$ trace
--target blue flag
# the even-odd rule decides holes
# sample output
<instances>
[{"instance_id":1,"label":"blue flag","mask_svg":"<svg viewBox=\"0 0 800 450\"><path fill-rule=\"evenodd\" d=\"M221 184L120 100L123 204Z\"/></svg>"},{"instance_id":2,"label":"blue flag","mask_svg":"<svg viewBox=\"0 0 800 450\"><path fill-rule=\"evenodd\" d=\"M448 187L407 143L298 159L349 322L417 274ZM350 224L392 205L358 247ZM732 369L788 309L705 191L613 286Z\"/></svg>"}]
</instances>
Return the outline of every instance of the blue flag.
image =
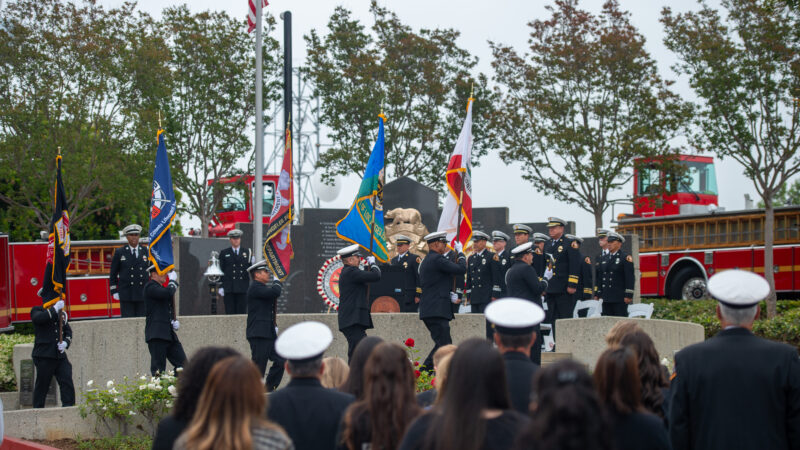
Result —
<instances>
[{"instance_id":1,"label":"blue flag","mask_svg":"<svg viewBox=\"0 0 800 450\"><path fill-rule=\"evenodd\" d=\"M163 135L164 129L157 132L158 144L153 180L153 185L151 197L151 217L149 229L149 259L155 266L161 276L174 268L174 262L170 228L176 215L176 205L167 153Z\"/></svg>"},{"instance_id":2,"label":"blue flag","mask_svg":"<svg viewBox=\"0 0 800 450\"><path fill-rule=\"evenodd\" d=\"M383 197L384 171L384 115L380 115L378 136L369 159L356 199L345 217L336 224L337 236L342 239L359 245L365 249L372 252L376 259L382 262L388 262L389 254L386 244L382 201Z\"/></svg>"}]
</instances>

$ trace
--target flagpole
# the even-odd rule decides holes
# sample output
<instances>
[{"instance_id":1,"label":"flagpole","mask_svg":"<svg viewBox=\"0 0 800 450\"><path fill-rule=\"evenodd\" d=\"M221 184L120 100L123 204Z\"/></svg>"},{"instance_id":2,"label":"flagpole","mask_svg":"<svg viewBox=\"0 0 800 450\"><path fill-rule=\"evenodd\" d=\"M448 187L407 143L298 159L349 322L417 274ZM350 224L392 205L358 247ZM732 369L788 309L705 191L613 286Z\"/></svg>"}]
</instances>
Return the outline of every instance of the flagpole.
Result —
<instances>
[{"instance_id":1,"label":"flagpole","mask_svg":"<svg viewBox=\"0 0 800 450\"><path fill-rule=\"evenodd\" d=\"M255 111L256 115L255 132L255 172L253 202L254 209L253 226L253 249L262 248L263 236L263 173L264 169L263 156L263 136L262 71L262 30L263 0L255 0L256 6L255 51L256 55L255 74Z\"/></svg>"},{"instance_id":2,"label":"flagpole","mask_svg":"<svg viewBox=\"0 0 800 450\"><path fill-rule=\"evenodd\" d=\"M460 191L457 212L457 217L456 230L455 241L460 243L460 225L462 217L461 214L461 207L463 200L463 176L462 178L461 189ZM453 291L456 292L458 275L453 275Z\"/></svg>"}]
</instances>

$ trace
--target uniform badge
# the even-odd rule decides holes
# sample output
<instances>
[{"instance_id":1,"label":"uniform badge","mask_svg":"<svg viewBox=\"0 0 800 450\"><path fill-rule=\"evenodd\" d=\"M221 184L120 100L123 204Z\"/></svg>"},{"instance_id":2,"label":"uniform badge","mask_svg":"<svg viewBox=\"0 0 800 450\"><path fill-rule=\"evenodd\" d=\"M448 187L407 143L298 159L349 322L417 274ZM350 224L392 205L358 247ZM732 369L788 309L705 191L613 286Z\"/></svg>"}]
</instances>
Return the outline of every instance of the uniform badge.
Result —
<instances>
[{"instance_id":1,"label":"uniform badge","mask_svg":"<svg viewBox=\"0 0 800 450\"><path fill-rule=\"evenodd\" d=\"M573 249L574 248L577 249L579 248L579 244L578 241L573 241L571 245Z\"/></svg>"},{"instance_id":2,"label":"uniform badge","mask_svg":"<svg viewBox=\"0 0 800 450\"><path fill-rule=\"evenodd\" d=\"M484 257L482 260L482 264L484 265L486 264L486 260Z\"/></svg>"},{"instance_id":3,"label":"uniform badge","mask_svg":"<svg viewBox=\"0 0 800 450\"><path fill-rule=\"evenodd\" d=\"M508 260L503 259L501 263L502 265L506 265L507 261Z\"/></svg>"},{"instance_id":4,"label":"uniform badge","mask_svg":"<svg viewBox=\"0 0 800 450\"><path fill-rule=\"evenodd\" d=\"M408 264L407 261L404 261L403 263L403 267L407 269L408 268Z\"/></svg>"},{"instance_id":5,"label":"uniform badge","mask_svg":"<svg viewBox=\"0 0 800 450\"><path fill-rule=\"evenodd\" d=\"M563 250L563 246L559 245L559 247L557 249L558 252L562 252Z\"/></svg>"},{"instance_id":6,"label":"uniform badge","mask_svg":"<svg viewBox=\"0 0 800 450\"><path fill-rule=\"evenodd\" d=\"M586 264L591 264L590 258L587 256L585 259Z\"/></svg>"},{"instance_id":7,"label":"uniform badge","mask_svg":"<svg viewBox=\"0 0 800 450\"><path fill-rule=\"evenodd\" d=\"M127 260L125 259L127 258L123 255L120 260L123 261Z\"/></svg>"},{"instance_id":8,"label":"uniform badge","mask_svg":"<svg viewBox=\"0 0 800 450\"><path fill-rule=\"evenodd\" d=\"M620 260L618 256L615 260L615 264L619 264Z\"/></svg>"},{"instance_id":9,"label":"uniform badge","mask_svg":"<svg viewBox=\"0 0 800 450\"><path fill-rule=\"evenodd\" d=\"M628 262L632 262L631 263L633 262L632 256L628 255L626 258L627 263Z\"/></svg>"}]
</instances>

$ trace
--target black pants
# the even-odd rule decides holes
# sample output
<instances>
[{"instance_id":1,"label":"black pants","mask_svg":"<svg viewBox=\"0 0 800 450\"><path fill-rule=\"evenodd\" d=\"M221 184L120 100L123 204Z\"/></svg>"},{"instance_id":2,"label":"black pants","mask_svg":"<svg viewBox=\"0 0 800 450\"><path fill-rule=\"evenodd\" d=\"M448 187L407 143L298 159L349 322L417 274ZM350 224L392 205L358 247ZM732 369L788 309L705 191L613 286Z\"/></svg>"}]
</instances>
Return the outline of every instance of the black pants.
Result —
<instances>
[{"instance_id":1,"label":"black pants","mask_svg":"<svg viewBox=\"0 0 800 450\"><path fill-rule=\"evenodd\" d=\"M555 340L556 332L556 320L573 318L573 313L575 305L575 295L564 292L562 293L546 293L546 299L549 310L552 310L551 315L552 335Z\"/></svg>"},{"instance_id":2,"label":"black pants","mask_svg":"<svg viewBox=\"0 0 800 450\"><path fill-rule=\"evenodd\" d=\"M33 360L36 370L36 376L33 395L33 408L44 408L47 394L51 381L54 375L59 386L61 396L62 406L66 407L75 405L75 392L72 377L72 368L71 364L67 358L58 359L50 358L40 358L34 357Z\"/></svg>"},{"instance_id":3,"label":"black pants","mask_svg":"<svg viewBox=\"0 0 800 450\"><path fill-rule=\"evenodd\" d=\"M357 345L362 339L366 337L366 327L362 325L353 325L340 330L344 335L347 341L348 345L348 364Z\"/></svg>"},{"instance_id":4,"label":"black pants","mask_svg":"<svg viewBox=\"0 0 800 450\"><path fill-rule=\"evenodd\" d=\"M120 310L122 318L135 317L146 317L145 306L145 301L120 301Z\"/></svg>"},{"instance_id":5,"label":"black pants","mask_svg":"<svg viewBox=\"0 0 800 450\"><path fill-rule=\"evenodd\" d=\"M269 360L273 361L272 365L267 376L266 383L267 391L272 392L279 386L284 373L284 366L285 360L279 356L275 350L275 339L263 338L248 338L251 350L251 358L258 367L263 378Z\"/></svg>"},{"instance_id":6,"label":"black pants","mask_svg":"<svg viewBox=\"0 0 800 450\"><path fill-rule=\"evenodd\" d=\"M419 295L412 291L406 291L404 295L400 302L401 312L414 312L414 313L418 312L418 303L415 303L415 297Z\"/></svg>"},{"instance_id":7,"label":"black pants","mask_svg":"<svg viewBox=\"0 0 800 450\"><path fill-rule=\"evenodd\" d=\"M628 305L623 302L606 302L604 301L602 305L602 316L611 316L626 317L628 316L627 309Z\"/></svg>"},{"instance_id":8,"label":"black pants","mask_svg":"<svg viewBox=\"0 0 800 450\"><path fill-rule=\"evenodd\" d=\"M471 306L471 313L480 314L484 314L485 310L489 303L474 304L474 302ZM488 320L485 320L485 330L487 339L492 340L494 334L494 330L491 324Z\"/></svg>"},{"instance_id":9,"label":"black pants","mask_svg":"<svg viewBox=\"0 0 800 450\"><path fill-rule=\"evenodd\" d=\"M247 314L247 297L246 293L233 293L225 292L225 295L223 296L225 308L225 315L238 314Z\"/></svg>"},{"instance_id":10,"label":"black pants","mask_svg":"<svg viewBox=\"0 0 800 450\"><path fill-rule=\"evenodd\" d=\"M187 359L183 348L179 340L176 339L171 341L160 339L152 339L147 343L151 359L150 366L151 373L154 377L158 373L164 373L166 370L166 361L168 360L175 368L179 367L183 367Z\"/></svg>"},{"instance_id":11,"label":"black pants","mask_svg":"<svg viewBox=\"0 0 800 450\"><path fill-rule=\"evenodd\" d=\"M450 333L449 319L439 318L428 318L422 320L429 331L432 339L434 342L434 346L426 358L423 364L428 370L433 370L433 355L441 346L452 344L452 339Z\"/></svg>"},{"instance_id":12,"label":"black pants","mask_svg":"<svg viewBox=\"0 0 800 450\"><path fill-rule=\"evenodd\" d=\"M536 334L535 340L530 352L530 360L541 367L541 355L542 351L543 339L539 326L537 325L534 331Z\"/></svg>"}]
</instances>

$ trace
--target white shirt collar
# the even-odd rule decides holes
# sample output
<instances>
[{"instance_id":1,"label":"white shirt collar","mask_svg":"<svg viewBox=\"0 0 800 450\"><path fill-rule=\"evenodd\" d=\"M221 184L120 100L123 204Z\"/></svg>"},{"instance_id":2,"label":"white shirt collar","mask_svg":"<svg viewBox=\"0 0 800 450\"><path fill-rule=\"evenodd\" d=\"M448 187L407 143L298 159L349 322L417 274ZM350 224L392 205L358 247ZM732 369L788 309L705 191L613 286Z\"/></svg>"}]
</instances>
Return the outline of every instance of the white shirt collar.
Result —
<instances>
[{"instance_id":1,"label":"white shirt collar","mask_svg":"<svg viewBox=\"0 0 800 450\"><path fill-rule=\"evenodd\" d=\"M398 258L402 258L403 257L407 254L408 254L408 251L405 252L401 254L398 254Z\"/></svg>"}]
</instances>

